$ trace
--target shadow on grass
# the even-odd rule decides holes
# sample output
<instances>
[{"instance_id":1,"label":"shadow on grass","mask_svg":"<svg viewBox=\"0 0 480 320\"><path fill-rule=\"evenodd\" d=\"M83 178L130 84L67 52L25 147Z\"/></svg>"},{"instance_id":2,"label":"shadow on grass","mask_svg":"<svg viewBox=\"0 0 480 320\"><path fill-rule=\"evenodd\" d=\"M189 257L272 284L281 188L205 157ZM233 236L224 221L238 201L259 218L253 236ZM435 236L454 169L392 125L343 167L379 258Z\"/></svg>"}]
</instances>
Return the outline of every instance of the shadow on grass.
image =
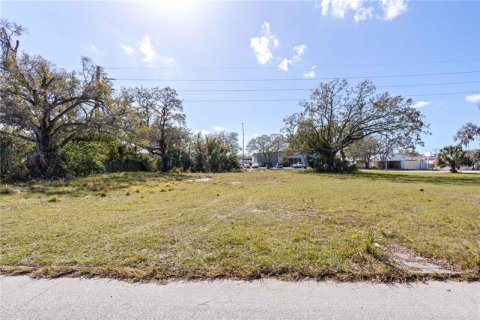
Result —
<instances>
[{"instance_id":1,"label":"shadow on grass","mask_svg":"<svg viewBox=\"0 0 480 320\"><path fill-rule=\"evenodd\" d=\"M383 173L379 172L366 172L362 171L354 174L353 177L374 180L380 180L404 183L425 183L449 185L468 185L480 187L480 174L464 174L458 173L459 174L442 173L430 173L410 172L406 173L398 172L387 172Z\"/></svg>"},{"instance_id":2,"label":"shadow on grass","mask_svg":"<svg viewBox=\"0 0 480 320\"><path fill-rule=\"evenodd\" d=\"M120 173L98 174L79 178L72 180L36 180L26 183L14 184L21 188L24 193L29 194L62 195L81 196L98 192L118 190L144 185L146 183L155 181L161 183L169 181L181 181L187 179L189 176L185 174L177 173L138 172L124 172Z\"/></svg>"},{"instance_id":3,"label":"shadow on grass","mask_svg":"<svg viewBox=\"0 0 480 320\"><path fill-rule=\"evenodd\" d=\"M413 172L391 171L385 172L373 171L371 172L361 171L354 173L339 173L335 174L329 173L320 173L312 171L304 171L303 174L307 174L326 175L343 179L347 179L351 178L356 179L361 179L377 181L387 181L403 183L424 183L448 185L480 186L480 174L474 173L459 173L455 174L440 172L425 173L421 172Z\"/></svg>"}]
</instances>

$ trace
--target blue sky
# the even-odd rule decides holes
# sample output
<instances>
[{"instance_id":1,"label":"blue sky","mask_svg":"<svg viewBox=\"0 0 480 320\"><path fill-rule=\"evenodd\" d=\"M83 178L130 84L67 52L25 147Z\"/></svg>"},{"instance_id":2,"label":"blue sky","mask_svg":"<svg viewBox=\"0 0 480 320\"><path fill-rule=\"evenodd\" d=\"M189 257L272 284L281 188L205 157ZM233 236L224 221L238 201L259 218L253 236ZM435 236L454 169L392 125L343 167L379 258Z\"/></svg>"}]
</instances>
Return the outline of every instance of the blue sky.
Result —
<instances>
[{"instance_id":1,"label":"blue sky","mask_svg":"<svg viewBox=\"0 0 480 320\"><path fill-rule=\"evenodd\" d=\"M297 2L289 1L237 2L228 1L197 2L186 0L171 1L146 1L142 2L98 1L73 2L69 1L4 1L0 2L0 16L24 25L30 32L22 40L21 47L28 52L42 55L63 68L79 69L81 55L89 56L98 64L107 68L108 75L117 79L161 79L157 81L115 81L115 86L170 86L177 89L184 103L188 126L193 130L215 131L224 129L241 133L241 123L245 122L246 140L257 134L279 132L283 125L283 118L300 110L296 101L308 97L309 90L283 91L187 91L192 90L310 89L326 78L347 77L353 85L362 77L371 77L380 90L413 98L431 126L432 135L424 138L426 145L420 151L431 151L452 143L455 132L467 121L480 122L480 73L456 73L480 70L480 1L416 1L394 0L373 1L355 0ZM187 80L278 79L266 81L172 81ZM295 100L291 101L210 102L213 100ZM420 76L401 75L437 74Z\"/></svg>"}]
</instances>

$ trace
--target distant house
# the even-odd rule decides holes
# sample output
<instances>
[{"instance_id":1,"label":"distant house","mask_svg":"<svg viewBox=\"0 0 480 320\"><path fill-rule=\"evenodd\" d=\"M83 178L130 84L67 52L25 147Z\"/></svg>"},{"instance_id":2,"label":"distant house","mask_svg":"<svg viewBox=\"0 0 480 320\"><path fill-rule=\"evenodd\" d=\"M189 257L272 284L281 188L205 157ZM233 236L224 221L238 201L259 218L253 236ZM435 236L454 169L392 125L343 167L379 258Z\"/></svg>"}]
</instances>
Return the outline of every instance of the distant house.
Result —
<instances>
[{"instance_id":1,"label":"distant house","mask_svg":"<svg viewBox=\"0 0 480 320\"><path fill-rule=\"evenodd\" d=\"M385 159L379 155L372 157L369 164L370 168L382 169L401 170L438 170L447 171L451 168L448 167L442 168L435 167L435 163L437 155L428 152L423 155L415 156L411 156L399 154L395 154L389 155L387 159ZM480 170L480 162L476 162L473 166L464 166L459 170ZM467 153L472 153L475 151L467 151Z\"/></svg>"},{"instance_id":2,"label":"distant house","mask_svg":"<svg viewBox=\"0 0 480 320\"><path fill-rule=\"evenodd\" d=\"M306 154L296 153L286 153L283 151L281 151L276 154L270 159L270 166L274 166L278 164L282 164L285 166L290 166L294 164L300 163L306 167L308 166L308 162ZM260 153L253 153L252 158L252 163L257 163L261 166L266 166L268 160Z\"/></svg>"},{"instance_id":3,"label":"distant house","mask_svg":"<svg viewBox=\"0 0 480 320\"><path fill-rule=\"evenodd\" d=\"M376 155L370 159L369 165L370 169L406 170L437 170L448 171L450 168L441 168L435 167L436 154L432 154L428 152L423 155L413 156L398 154L393 154L388 156L386 160L382 155ZM294 164L299 163L307 167L309 166L307 154L297 153L286 153L282 151L270 158L270 165L282 164L285 166L290 166ZM267 159L260 153L255 153L245 162L252 163L257 163L261 166L266 166ZM476 162L473 166L467 167L462 167L461 170L480 170L480 162ZM350 159L346 159L351 163L357 163L361 168L365 165L361 162ZM470 153L475 151L466 151Z\"/></svg>"},{"instance_id":4,"label":"distant house","mask_svg":"<svg viewBox=\"0 0 480 320\"><path fill-rule=\"evenodd\" d=\"M385 160L383 156L377 155L372 158L370 162L370 168L384 169L401 170L428 170L432 169L436 157L431 155L425 156L412 156L397 154L391 154Z\"/></svg>"},{"instance_id":5,"label":"distant house","mask_svg":"<svg viewBox=\"0 0 480 320\"><path fill-rule=\"evenodd\" d=\"M252 163L252 156L246 155L245 154L244 159L242 155L238 155L238 159L240 164L242 164L242 160L243 160L243 164L244 166L248 164L249 165L253 164Z\"/></svg>"}]
</instances>

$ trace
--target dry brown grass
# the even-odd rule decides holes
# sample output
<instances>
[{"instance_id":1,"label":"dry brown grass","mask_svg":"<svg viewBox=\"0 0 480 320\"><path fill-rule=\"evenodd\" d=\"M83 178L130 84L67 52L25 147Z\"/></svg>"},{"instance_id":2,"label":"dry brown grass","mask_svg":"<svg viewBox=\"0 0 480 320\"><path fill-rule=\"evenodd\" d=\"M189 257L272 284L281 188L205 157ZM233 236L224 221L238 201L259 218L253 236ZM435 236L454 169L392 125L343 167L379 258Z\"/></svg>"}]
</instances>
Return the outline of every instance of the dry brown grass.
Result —
<instances>
[{"instance_id":1,"label":"dry brown grass","mask_svg":"<svg viewBox=\"0 0 480 320\"><path fill-rule=\"evenodd\" d=\"M249 279L264 277L275 277L292 280L308 277L321 279L403 281L412 279L437 278L478 279L480 263L480 175L464 175L409 173L361 173L354 175L325 175L278 170L212 175L210 181L196 182L198 175L124 174L100 175L74 181L42 182L31 185L15 186L22 192L0 196L1 240L0 273L27 273L37 276L101 276L138 280L200 279L226 278ZM418 275L396 269L371 246L373 242L389 245L399 244L431 260L442 261L462 271L462 275Z\"/></svg>"}]
</instances>

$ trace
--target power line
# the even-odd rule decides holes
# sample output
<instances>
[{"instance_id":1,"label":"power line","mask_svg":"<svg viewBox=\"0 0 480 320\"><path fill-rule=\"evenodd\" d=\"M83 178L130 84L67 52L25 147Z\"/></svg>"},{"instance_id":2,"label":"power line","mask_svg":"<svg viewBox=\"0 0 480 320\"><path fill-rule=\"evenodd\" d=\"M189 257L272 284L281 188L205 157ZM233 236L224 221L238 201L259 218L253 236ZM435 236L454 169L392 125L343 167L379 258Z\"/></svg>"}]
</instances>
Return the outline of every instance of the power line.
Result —
<instances>
[{"instance_id":1,"label":"power line","mask_svg":"<svg viewBox=\"0 0 480 320\"><path fill-rule=\"evenodd\" d=\"M432 64L450 63L463 62L467 62L480 61L477 57L476 59L467 59L447 60L425 61L401 62L386 63L356 64L323 65L295 66L291 66L288 68L295 69L308 69L313 67L320 68L332 68L355 67L382 66L407 65ZM105 67L102 69L111 70L175 70L179 69L184 70L273 70L278 70L278 67Z\"/></svg>"},{"instance_id":2,"label":"power line","mask_svg":"<svg viewBox=\"0 0 480 320\"><path fill-rule=\"evenodd\" d=\"M316 88L277 88L275 89L177 89L177 91L182 92L272 92L293 91L311 91ZM396 88L409 87L432 86L450 85L463 84L467 84L480 83L480 81L463 81L459 82L454 82L432 83L413 84L399 85L392 85L376 86L376 88Z\"/></svg>"},{"instance_id":3,"label":"power line","mask_svg":"<svg viewBox=\"0 0 480 320\"><path fill-rule=\"evenodd\" d=\"M274 81L317 81L322 79L327 80L342 79L346 79L389 78L411 77L432 76L449 75L464 74L468 74L479 73L479 70L474 70L472 71L446 72L442 73L428 73L412 74L390 75L357 76L345 77L347 76L328 77L306 78L274 78L252 79L171 79L149 78L109 78L110 80L123 81L136 81L179 82L251 82Z\"/></svg>"},{"instance_id":4,"label":"power line","mask_svg":"<svg viewBox=\"0 0 480 320\"><path fill-rule=\"evenodd\" d=\"M215 100L184 100L184 102L193 103L219 103L242 102L299 102L305 98L300 98L298 99L237 99ZM411 95L405 95L406 97L410 97L433 96L450 95L465 94L473 94L477 91L470 91L468 92L460 92L438 93L415 94Z\"/></svg>"}]
</instances>

